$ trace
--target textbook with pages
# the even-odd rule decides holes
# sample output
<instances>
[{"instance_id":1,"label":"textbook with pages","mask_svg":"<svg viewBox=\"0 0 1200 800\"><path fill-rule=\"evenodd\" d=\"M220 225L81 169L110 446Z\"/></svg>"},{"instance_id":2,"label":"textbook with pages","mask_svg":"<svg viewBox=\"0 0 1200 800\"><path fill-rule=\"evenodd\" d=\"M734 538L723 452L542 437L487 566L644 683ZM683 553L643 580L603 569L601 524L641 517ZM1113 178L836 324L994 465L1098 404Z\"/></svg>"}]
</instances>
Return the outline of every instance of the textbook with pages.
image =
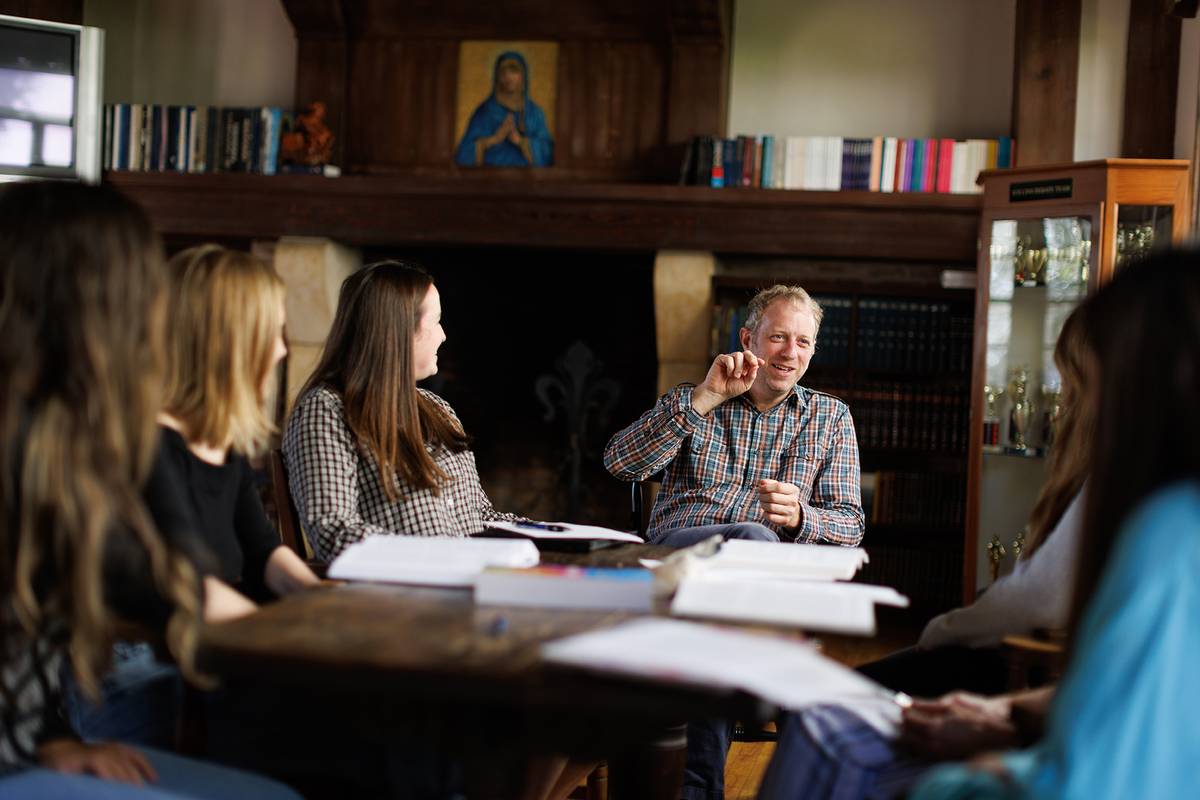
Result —
<instances>
[{"instance_id":1,"label":"textbook with pages","mask_svg":"<svg viewBox=\"0 0 1200 800\"><path fill-rule=\"evenodd\" d=\"M537 548L529 540L484 539L379 535L369 537L348 547L329 565L328 577L336 580L381 582L439 586L470 587L477 576L487 567L532 567L539 563L540 557Z\"/></svg>"}]
</instances>

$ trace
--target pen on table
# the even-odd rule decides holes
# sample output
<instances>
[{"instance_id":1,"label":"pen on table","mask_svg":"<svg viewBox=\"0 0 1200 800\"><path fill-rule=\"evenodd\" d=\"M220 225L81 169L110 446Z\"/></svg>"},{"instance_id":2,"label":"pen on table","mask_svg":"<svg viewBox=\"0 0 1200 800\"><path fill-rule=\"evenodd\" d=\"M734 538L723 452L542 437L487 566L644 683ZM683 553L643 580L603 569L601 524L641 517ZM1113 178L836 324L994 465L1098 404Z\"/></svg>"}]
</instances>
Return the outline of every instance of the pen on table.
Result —
<instances>
[{"instance_id":1,"label":"pen on table","mask_svg":"<svg viewBox=\"0 0 1200 800\"><path fill-rule=\"evenodd\" d=\"M562 525L548 523L529 521L515 523L517 527L522 527L557 532L566 532L566 527Z\"/></svg>"}]
</instances>

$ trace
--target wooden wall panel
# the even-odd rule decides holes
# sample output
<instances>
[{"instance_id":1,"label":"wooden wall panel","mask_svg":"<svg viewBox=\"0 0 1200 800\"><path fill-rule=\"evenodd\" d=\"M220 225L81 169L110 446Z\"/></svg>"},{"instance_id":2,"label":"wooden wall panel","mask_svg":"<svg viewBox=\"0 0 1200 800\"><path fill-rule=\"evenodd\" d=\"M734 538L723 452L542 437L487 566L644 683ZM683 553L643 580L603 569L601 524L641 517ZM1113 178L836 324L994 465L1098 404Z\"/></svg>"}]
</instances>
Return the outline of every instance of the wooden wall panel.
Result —
<instances>
[{"instance_id":1,"label":"wooden wall panel","mask_svg":"<svg viewBox=\"0 0 1200 800\"><path fill-rule=\"evenodd\" d=\"M1174 158L1176 107L1182 24L1180 19L1165 13L1161 0L1131 0L1130 11L1121 156L1131 158Z\"/></svg>"},{"instance_id":2,"label":"wooden wall panel","mask_svg":"<svg viewBox=\"0 0 1200 800\"><path fill-rule=\"evenodd\" d=\"M78 25L83 23L83 0L0 0L0 14Z\"/></svg>"},{"instance_id":3,"label":"wooden wall panel","mask_svg":"<svg viewBox=\"0 0 1200 800\"><path fill-rule=\"evenodd\" d=\"M1015 45L1013 101L1013 135L1017 141L1017 167L1073 161L1081 12L1081 0L1017 0L1015 29L1018 33Z\"/></svg>"},{"instance_id":4,"label":"wooden wall panel","mask_svg":"<svg viewBox=\"0 0 1200 800\"><path fill-rule=\"evenodd\" d=\"M561 178L657 180L676 173L683 146L694 134L723 134L728 78L728 0L687 3L676 0L501 0L487 5L461 0L283 0L301 43L297 74L297 102L325 99L343 151L342 164L351 172L450 174L463 172L453 165L459 42L471 39L551 40L559 43L557 111L553 124L556 162L554 168L528 171L529 179Z\"/></svg>"},{"instance_id":5,"label":"wooden wall panel","mask_svg":"<svg viewBox=\"0 0 1200 800\"><path fill-rule=\"evenodd\" d=\"M449 165L454 147L454 87L457 70L457 42L440 40L364 39L350 44L348 137L347 166L354 171L385 171L424 165Z\"/></svg>"}]
</instances>

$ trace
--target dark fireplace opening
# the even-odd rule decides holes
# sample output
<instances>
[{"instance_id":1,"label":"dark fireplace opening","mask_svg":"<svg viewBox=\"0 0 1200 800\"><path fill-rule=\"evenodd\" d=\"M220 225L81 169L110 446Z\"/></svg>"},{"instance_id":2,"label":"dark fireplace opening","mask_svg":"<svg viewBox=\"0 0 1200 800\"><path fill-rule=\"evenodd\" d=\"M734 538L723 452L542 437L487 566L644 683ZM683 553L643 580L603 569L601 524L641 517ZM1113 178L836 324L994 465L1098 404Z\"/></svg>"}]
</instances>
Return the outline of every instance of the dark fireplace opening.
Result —
<instances>
[{"instance_id":1,"label":"dark fireplace opening","mask_svg":"<svg viewBox=\"0 0 1200 800\"><path fill-rule=\"evenodd\" d=\"M629 488L606 473L601 451L611 435L649 408L656 399L657 369L653 291L653 253L605 253L505 248L429 248L364 251L364 263L391 257L416 261L432 273L441 297L446 341L439 352L439 373L421 384L447 399L471 435L483 486L497 509L541 519L571 521L630 529ZM550 401L553 417L549 422L543 396ZM571 442L579 443L573 467Z\"/></svg>"}]
</instances>

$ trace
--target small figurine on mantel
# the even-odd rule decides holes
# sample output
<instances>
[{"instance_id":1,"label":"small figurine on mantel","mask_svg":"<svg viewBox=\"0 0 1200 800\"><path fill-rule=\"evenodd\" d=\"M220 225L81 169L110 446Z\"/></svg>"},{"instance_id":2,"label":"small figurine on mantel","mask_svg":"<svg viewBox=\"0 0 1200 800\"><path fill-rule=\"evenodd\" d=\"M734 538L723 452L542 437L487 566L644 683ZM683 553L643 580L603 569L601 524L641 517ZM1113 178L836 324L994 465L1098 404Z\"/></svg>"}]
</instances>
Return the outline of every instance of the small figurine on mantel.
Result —
<instances>
[{"instance_id":1,"label":"small figurine on mantel","mask_svg":"<svg viewBox=\"0 0 1200 800\"><path fill-rule=\"evenodd\" d=\"M280 144L280 158L282 162L312 166L320 166L328 164L332 156L334 137L324 121L326 110L325 103L317 101L310 104L302 111L297 113L290 130L281 135Z\"/></svg>"}]
</instances>

